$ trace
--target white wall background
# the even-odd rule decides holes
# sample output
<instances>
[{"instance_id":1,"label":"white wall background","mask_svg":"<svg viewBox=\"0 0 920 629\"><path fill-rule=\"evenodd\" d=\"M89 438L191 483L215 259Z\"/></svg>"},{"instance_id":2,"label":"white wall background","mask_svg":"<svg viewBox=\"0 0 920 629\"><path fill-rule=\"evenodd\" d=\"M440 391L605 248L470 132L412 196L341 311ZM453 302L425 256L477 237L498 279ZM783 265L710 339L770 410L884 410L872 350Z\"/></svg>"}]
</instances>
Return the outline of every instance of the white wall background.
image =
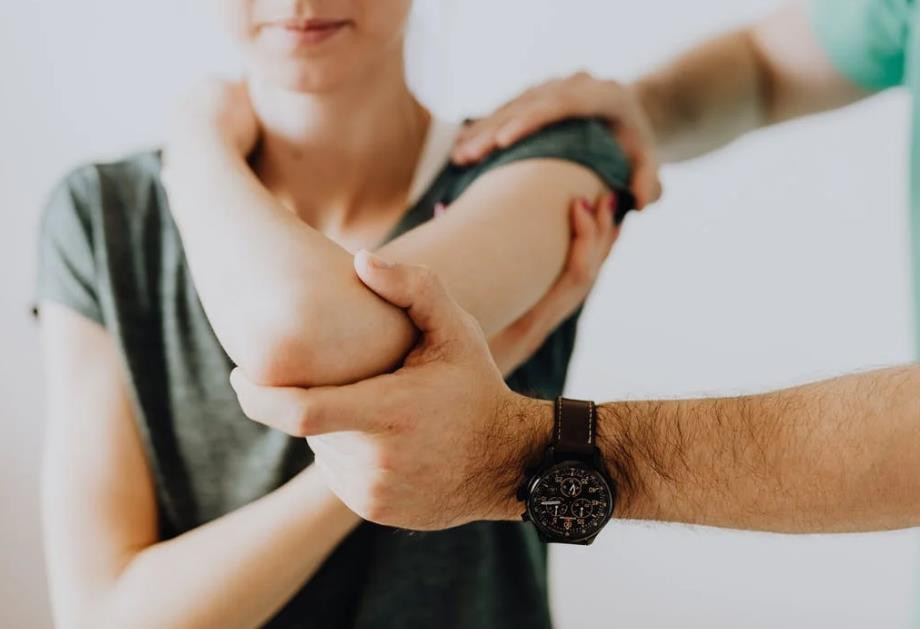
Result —
<instances>
[{"instance_id":1,"label":"white wall background","mask_svg":"<svg viewBox=\"0 0 920 629\"><path fill-rule=\"evenodd\" d=\"M842 112L752 137L703 160L666 170L667 198L645 215L633 217L589 305L569 387L572 394L606 399L754 391L910 359L911 341L906 256L907 99L893 93ZM0 194L3 216L0 231L0 457L0 627L48 627L37 518L37 459L42 428L40 386L35 333L26 312L33 271L33 242L39 208L53 180L77 161L111 156L158 141L166 110L185 85L209 69L232 67L232 53L209 24L201 2L50 1L0 3ZM554 549L552 574L557 621L561 629L626 628L903 628L915 625L917 534L790 537L723 532L677 526L614 523L591 549ZM603 75L627 79L702 36L761 15L775 0L603 0L420 1L425 20L415 46L420 93L439 113L454 116L488 110L532 81L584 67Z\"/></svg>"}]
</instances>

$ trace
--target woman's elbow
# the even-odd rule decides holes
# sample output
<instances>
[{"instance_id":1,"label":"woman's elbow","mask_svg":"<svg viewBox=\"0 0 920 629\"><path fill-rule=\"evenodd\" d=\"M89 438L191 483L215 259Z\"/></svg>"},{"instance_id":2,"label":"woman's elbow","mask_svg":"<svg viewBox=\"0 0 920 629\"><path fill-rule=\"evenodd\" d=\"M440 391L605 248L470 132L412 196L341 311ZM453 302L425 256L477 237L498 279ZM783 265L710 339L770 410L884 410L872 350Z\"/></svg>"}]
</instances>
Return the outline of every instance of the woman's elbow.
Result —
<instances>
[{"instance_id":1,"label":"woman's elbow","mask_svg":"<svg viewBox=\"0 0 920 629\"><path fill-rule=\"evenodd\" d=\"M317 344L310 342L315 328L307 323L308 317L304 317L298 321L296 326L282 323L277 325L267 326L261 331L253 330L242 339L233 358L243 373L253 382L262 386L276 387L291 386L310 386L315 385L316 362L313 355Z\"/></svg>"}]
</instances>

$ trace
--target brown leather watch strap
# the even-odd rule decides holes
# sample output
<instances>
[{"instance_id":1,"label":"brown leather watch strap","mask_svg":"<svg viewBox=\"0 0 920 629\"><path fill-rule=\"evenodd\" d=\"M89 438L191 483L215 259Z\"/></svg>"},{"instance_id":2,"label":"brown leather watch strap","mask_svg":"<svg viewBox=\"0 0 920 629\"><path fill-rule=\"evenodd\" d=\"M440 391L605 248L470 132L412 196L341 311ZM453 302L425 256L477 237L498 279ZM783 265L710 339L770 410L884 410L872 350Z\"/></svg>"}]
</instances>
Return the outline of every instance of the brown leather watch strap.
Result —
<instances>
[{"instance_id":1,"label":"brown leather watch strap","mask_svg":"<svg viewBox=\"0 0 920 629\"><path fill-rule=\"evenodd\" d=\"M553 439L553 444L557 460L567 457L584 458L591 457L595 451L595 438L596 408L594 402L569 399L560 396L556 401L555 408L555 419Z\"/></svg>"}]
</instances>

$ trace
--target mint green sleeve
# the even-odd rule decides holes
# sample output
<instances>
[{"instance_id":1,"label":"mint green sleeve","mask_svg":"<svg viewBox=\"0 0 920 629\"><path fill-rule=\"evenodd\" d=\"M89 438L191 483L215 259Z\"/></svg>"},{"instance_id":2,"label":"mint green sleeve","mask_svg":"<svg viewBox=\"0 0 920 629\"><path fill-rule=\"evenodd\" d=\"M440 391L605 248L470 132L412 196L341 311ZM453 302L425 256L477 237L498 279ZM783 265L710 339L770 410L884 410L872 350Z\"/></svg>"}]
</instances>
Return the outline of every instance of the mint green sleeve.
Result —
<instances>
[{"instance_id":1,"label":"mint green sleeve","mask_svg":"<svg viewBox=\"0 0 920 629\"><path fill-rule=\"evenodd\" d=\"M903 84L905 76L905 60L912 27L916 17L914 0L810 0L809 5L810 18L817 37L837 69L846 77L861 87L871 91L876 91Z\"/></svg>"}]
</instances>

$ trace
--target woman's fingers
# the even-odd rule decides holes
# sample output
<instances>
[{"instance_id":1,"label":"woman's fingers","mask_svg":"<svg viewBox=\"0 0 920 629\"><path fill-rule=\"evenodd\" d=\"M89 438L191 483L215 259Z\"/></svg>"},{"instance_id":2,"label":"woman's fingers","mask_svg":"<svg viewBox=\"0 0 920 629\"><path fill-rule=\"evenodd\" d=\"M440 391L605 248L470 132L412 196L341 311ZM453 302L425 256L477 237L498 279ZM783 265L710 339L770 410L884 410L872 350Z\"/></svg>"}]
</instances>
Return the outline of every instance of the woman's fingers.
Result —
<instances>
[{"instance_id":1,"label":"woman's fingers","mask_svg":"<svg viewBox=\"0 0 920 629\"><path fill-rule=\"evenodd\" d=\"M596 205L592 204L586 197L580 197L572 202L571 212L573 232L573 240L577 242L590 242L596 235L597 230L596 215Z\"/></svg>"},{"instance_id":2,"label":"woman's fingers","mask_svg":"<svg viewBox=\"0 0 920 629\"><path fill-rule=\"evenodd\" d=\"M599 233L606 238L614 230L614 224L613 214L615 207L615 195L610 193L600 195L596 202L596 216Z\"/></svg>"}]
</instances>

